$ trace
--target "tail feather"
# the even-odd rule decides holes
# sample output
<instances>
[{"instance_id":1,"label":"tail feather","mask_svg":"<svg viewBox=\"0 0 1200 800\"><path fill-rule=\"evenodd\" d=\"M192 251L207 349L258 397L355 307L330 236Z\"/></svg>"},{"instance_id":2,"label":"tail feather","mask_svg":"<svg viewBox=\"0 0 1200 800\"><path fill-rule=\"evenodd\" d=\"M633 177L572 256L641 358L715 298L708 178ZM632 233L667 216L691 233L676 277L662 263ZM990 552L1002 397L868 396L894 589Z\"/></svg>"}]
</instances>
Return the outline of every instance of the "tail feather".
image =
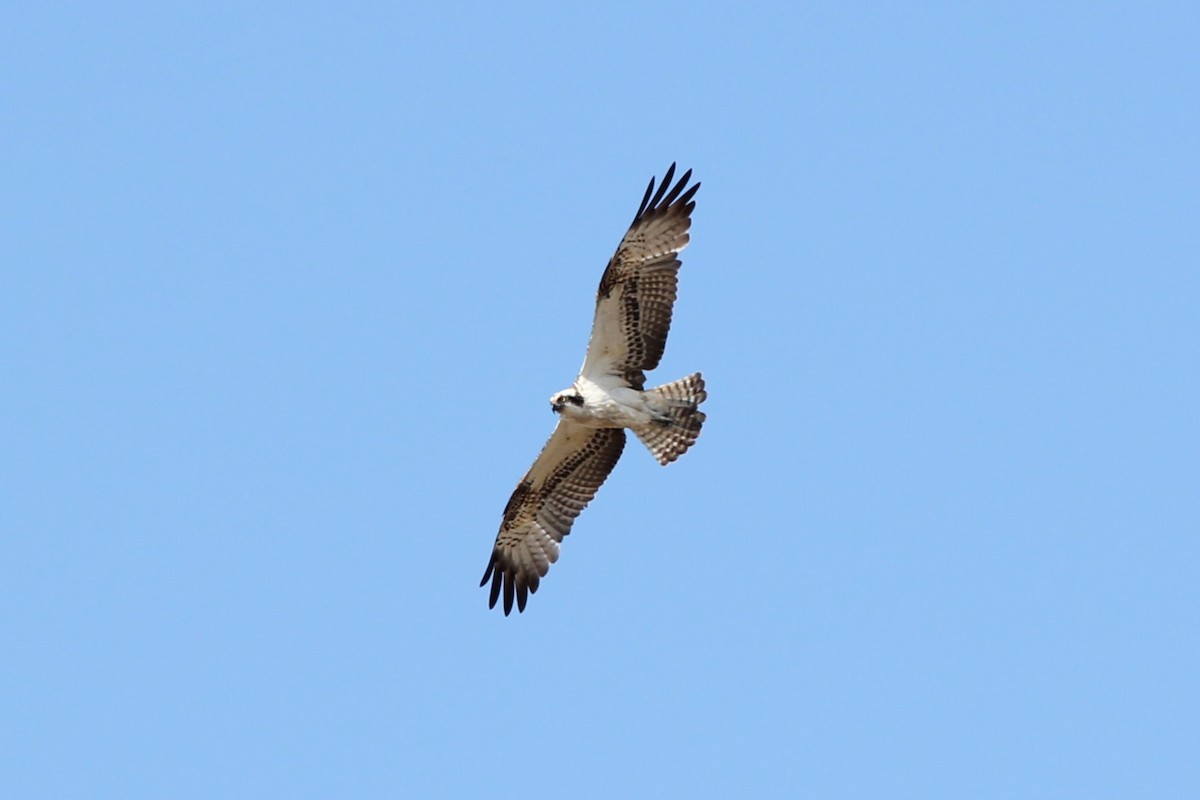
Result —
<instances>
[{"instance_id":1,"label":"tail feather","mask_svg":"<svg viewBox=\"0 0 1200 800\"><path fill-rule=\"evenodd\" d=\"M651 410L659 416L649 424L632 429L660 464L665 465L675 460L694 444L699 435L706 416L697 408L707 397L704 381L699 372L682 379L650 389L645 391Z\"/></svg>"}]
</instances>

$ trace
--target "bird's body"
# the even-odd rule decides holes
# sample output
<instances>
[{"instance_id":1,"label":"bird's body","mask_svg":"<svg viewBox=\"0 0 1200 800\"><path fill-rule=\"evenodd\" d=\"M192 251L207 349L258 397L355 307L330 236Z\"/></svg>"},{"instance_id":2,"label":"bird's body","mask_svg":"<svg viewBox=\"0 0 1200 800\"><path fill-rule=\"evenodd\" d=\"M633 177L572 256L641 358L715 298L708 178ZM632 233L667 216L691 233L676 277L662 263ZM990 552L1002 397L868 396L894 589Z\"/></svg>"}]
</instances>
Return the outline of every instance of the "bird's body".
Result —
<instances>
[{"instance_id":1,"label":"bird's body","mask_svg":"<svg viewBox=\"0 0 1200 800\"><path fill-rule=\"evenodd\" d=\"M560 419L549 441L510 497L481 586L491 581L489 605L493 607L503 592L505 615L511 612L514 600L521 611L558 555L560 542L570 531L573 521L594 496L621 455L626 440L625 429L631 429L662 465L673 462L696 441L706 416L697 407L708 397L700 373L646 390L644 372L657 366L665 345L677 289L678 253L686 246L697 183L685 190L690 170L671 188L675 165L670 166L656 194L652 178L635 218L602 276L598 290L592 335L586 358L572 386L552 395L549 403Z\"/></svg>"},{"instance_id":2,"label":"bird's body","mask_svg":"<svg viewBox=\"0 0 1200 800\"><path fill-rule=\"evenodd\" d=\"M570 390L565 390L551 398L551 405L555 405L556 399L571 391L584 400L580 406L569 402L564 403L559 410L563 418L589 428L633 428L648 424L655 416L650 406L647 393L632 388L619 379L609 375L600 375L594 379L581 375L576 380Z\"/></svg>"}]
</instances>

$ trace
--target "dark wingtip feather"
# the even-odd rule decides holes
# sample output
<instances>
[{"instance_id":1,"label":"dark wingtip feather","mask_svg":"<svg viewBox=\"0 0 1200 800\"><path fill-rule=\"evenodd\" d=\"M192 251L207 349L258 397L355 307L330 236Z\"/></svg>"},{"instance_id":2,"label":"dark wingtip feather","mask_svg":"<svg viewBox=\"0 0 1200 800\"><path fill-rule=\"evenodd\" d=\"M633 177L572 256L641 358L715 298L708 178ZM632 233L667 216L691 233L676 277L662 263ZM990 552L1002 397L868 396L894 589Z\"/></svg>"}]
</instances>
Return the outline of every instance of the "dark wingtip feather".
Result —
<instances>
[{"instance_id":1,"label":"dark wingtip feather","mask_svg":"<svg viewBox=\"0 0 1200 800\"><path fill-rule=\"evenodd\" d=\"M675 163L672 164L663 176L658 189L650 203L648 208L653 209L658 207L668 189L670 188L676 167Z\"/></svg>"},{"instance_id":2,"label":"dark wingtip feather","mask_svg":"<svg viewBox=\"0 0 1200 800\"><path fill-rule=\"evenodd\" d=\"M695 182L682 196L678 198L678 204L687 206L686 210L690 213L694 206L693 198L697 192L701 185L701 182ZM690 169L688 174L690 175Z\"/></svg>"},{"instance_id":3,"label":"dark wingtip feather","mask_svg":"<svg viewBox=\"0 0 1200 800\"><path fill-rule=\"evenodd\" d=\"M649 182L641 202L633 220L631 226L637 222L641 217L649 203L650 198L655 186L655 179L653 176Z\"/></svg>"},{"instance_id":4,"label":"dark wingtip feather","mask_svg":"<svg viewBox=\"0 0 1200 800\"><path fill-rule=\"evenodd\" d=\"M512 609L514 597L514 582L511 576L506 574L505 578L502 582L503 586L504 602L504 612L507 617L510 614Z\"/></svg>"},{"instance_id":5,"label":"dark wingtip feather","mask_svg":"<svg viewBox=\"0 0 1200 800\"><path fill-rule=\"evenodd\" d=\"M493 577L493 581L489 593L489 609L495 608L499 596L503 579L503 573L500 571L496 571Z\"/></svg>"},{"instance_id":6,"label":"dark wingtip feather","mask_svg":"<svg viewBox=\"0 0 1200 800\"><path fill-rule=\"evenodd\" d=\"M692 170L688 169L661 202L662 206L669 206L674 203L676 199L686 186L692 174Z\"/></svg>"},{"instance_id":7,"label":"dark wingtip feather","mask_svg":"<svg viewBox=\"0 0 1200 800\"><path fill-rule=\"evenodd\" d=\"M631 226L635 225L645 214L674 206L683 206L685 213L690 214L694 206L693 198L700 186L699 182L690 187L686 186L691 177L693 170L689 168L677 181L673 181L677 165L673 162L663 176L662 181L656 181L652 176Z\"/></svg>"},{"instance_id":8,"label":"dark wingtip feather","mask_svg":"<svg viewBox=\"0 0 1200 800\"><path fill-rule=\"evenodd\" d=\"M499 559L498 554L494 552L480 583L481 588L491 580L488 605L489 610L495 608L503 592L503 609L506 617L511 614L515 599L518 612L524 611L529 595L537 591L541 576L534 575L528 578L507 571L498 563Z\"/></svg>"},{"instance_id":9,"label":"dark wingtip feather","mask_svg":"<svg viewBox=\"0 0 1200 800\"><path fill-rule=\"evenodd\" d=\"M529 594L527 585L522 584L517 586L517 600L518 612L524 612Z\"/></svg>"}]
</instances>

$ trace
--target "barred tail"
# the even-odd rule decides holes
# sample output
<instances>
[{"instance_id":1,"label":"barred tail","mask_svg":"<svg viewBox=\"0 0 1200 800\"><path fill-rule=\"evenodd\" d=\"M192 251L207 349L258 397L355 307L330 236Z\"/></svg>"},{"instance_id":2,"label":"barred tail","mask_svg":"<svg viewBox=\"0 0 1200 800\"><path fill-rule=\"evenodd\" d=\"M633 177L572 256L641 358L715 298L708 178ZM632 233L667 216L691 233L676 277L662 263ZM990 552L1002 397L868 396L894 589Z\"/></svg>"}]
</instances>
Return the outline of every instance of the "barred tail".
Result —
<instances>
[{"instance_id":1,"label":"barred tail","mask_svg":"<svg viewBox=\"0 0 1200 800\"><path fill-rule=\"evenodd\" d=\"M704 381L699 372L685 378L647 390L645 394L651 409L658 417L647 425L632 429L660 464L665 465L675 460L692 446L699 435L706 416L697 408L707 397Z\"/></svg>"}]
</instances>

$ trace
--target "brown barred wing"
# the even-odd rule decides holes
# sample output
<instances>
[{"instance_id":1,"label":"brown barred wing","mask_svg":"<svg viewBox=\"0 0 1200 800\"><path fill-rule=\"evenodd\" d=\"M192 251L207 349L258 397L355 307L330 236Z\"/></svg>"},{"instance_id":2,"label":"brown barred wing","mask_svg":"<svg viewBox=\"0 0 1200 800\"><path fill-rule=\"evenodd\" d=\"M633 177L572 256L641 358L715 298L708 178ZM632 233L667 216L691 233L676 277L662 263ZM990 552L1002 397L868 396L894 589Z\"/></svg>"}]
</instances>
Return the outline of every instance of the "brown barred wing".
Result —
<instances>
[{"instance_id":1,"label":"brown barred wing","mask_svg":"<svg viewBox=\"0 0 1200 800\"><path fill-rule=\"evenodd\" d=\"M652 178L635 217L600 280L591 340L581 373L591 377L612 373L640 390L644 384L644 371L655 368L663 355L677 295L678 271L681 264L678 255L688 243L695 194L701 184L687 186L692 174L690 169L672 185L675 169L673 163L655 192L655 182Z\"/></svg>"},{"instance_id":2,"label":"brown barred wing","mask_svg":"<svg viewBox=\"0 0 1200 800\"><path fill-rule=\"evenodd\" d=\"M491 558L479 586L485 586L491 581L489 607L494 607L502 593L505 616L511 613L515 598L518 611L523 611L530 593L536 592L541 579L558 558L561 541L570 531L575 519L593 498L619 459L625 443L625 434L623 429L591 429L562 419L531 468L515 489L506 506Z\"/></svg>"}]
</instances>

